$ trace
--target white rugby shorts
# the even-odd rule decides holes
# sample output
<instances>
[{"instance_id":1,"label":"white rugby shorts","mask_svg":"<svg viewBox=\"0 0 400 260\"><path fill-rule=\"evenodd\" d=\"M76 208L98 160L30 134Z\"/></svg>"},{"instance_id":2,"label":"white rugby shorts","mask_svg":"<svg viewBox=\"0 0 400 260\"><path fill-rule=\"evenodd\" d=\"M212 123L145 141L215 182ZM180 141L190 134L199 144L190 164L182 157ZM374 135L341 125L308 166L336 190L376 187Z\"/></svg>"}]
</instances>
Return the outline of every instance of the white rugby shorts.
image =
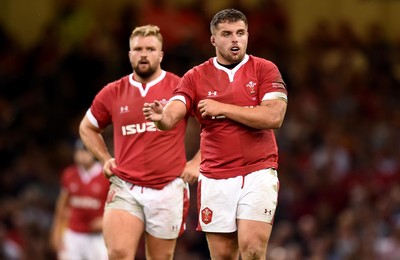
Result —
<instances>
[{"instance_id":1,"label":"white rugby shorts","mask_svg":"<svg viewBox=\"0 0 400 260\"><path fill-rule=\"evenodd\" d=\"M92 260L107 260L108 258L107 251L102 233L81 233L66 229L63 236L63 240L64 248L58 254L58 258L61 260L81 259Z\"/></svg>"},{"instance_id":2,"label":"white rugby shorts","mask_svg":"<svg viewBox=\"0 0 400 260\"><path fill-rule=\"evenodd\" d=\"M212 179L200 174L199 178L198 201L200 202L199 209L199 223L198 230L206 232L216 232L229 233L237 231L236 219L240 219L260 221L272 224L275 213L278 199L279 182L277 170L270 168L249 173L248 175L225 179Z\"/></svg>"},{"instance_id":3,"label":"white rugby shorts","mask_svg":"<svg viewBox=\"0 0 400 260\"><path fill-rule=\"evenodd\" d=\"M153 236L162 239L176 239L186 228L185 222L189 207L189 186L181 178L177 178L160 190L134 185L115 176L110 177L111 184L105 210L114 209L120 209L125 210L142 220L145 224L146 231Z\"/></svg>"}]
</instances>

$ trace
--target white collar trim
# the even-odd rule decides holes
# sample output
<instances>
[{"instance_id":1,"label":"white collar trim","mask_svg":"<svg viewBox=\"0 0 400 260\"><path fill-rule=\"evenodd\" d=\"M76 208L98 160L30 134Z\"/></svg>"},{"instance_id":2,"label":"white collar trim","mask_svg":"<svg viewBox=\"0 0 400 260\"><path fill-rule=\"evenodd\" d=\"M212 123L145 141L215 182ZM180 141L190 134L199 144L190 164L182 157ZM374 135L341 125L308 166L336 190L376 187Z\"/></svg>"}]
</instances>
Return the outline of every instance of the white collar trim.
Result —
<instances>
[{"instance_id":1,"label":"white collar trim","mask_svg":"<svg viewBox=\"0 0 400 260\"><path fill-rule=\"evenodd\" d=\"M142 83L134 80L133 77L133 73L129 75L129 81L132 86L137 88L139 90L142 97L146 96L150 88L158 83L165 78L166 74L166 71L162 70L160 76L154 80L148 83L146 83L144 89Z\"/></svg>"},{"instance_id":2,"label":"white collar trim","mask_svg":"<svg viewBox=\"0 0 400 260\"><path fill-rule=\"evenodd\" d=\"M246 53L243 59L236 67L231 70L221 65L217 62L217 57L214 57L213 59L213 63L216 68L220 70L225 71L228 75L230 82L233 82L235 73L239 70L241 66L246 63L249 59L249 55L247 54Z\"/></svg>"}]
</instances>

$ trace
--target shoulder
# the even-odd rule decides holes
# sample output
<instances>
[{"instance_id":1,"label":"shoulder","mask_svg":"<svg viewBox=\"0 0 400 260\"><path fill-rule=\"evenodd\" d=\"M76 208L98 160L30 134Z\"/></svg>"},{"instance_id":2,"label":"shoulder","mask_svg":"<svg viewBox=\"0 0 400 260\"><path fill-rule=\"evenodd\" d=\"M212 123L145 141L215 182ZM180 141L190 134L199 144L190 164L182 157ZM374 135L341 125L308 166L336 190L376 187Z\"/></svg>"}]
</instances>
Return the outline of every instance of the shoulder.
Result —
<instances>
[{"instance_id":1,"label":"shoulder","mask_svg":"<svg viewBox=\"0 0 400 260\"><path fill-rule=\"evenodd\" d=\"M277 65L273 62L264 58L259 57L251 55L249 55L249 62L263 67L272 69L277 68Z\"/></svg>"},{"instance_id":2,"label":"shoulder","mask_svg":"<svg viewBox=\"0 0 400 260\"><path fill-rule=\"evenodd\" d=\"M104 88L108 89L112 89L119 88L124 85L129 84L129 82L131 75L127 75L122 77L121 78L108 83Z\"/></svg>"},{"instance_id":3,"label":"shoulder","mask_svg":"<svg viewBox=\"0 0 400 260\"><path fill-rule=\"evenodd\" d=\"M166 74L165 79L173 81L177 81L177 82L182 78L177 75L171 72L167 71L166 70Z\"/></svg>"},{"instance_id":4,"label":"shoulder","mask_svg":"<svg viewBox=\"0 0 400 260\"><path fill-rule=\"evenodd\" d=\"M61 176L62 180L66 181L67 180L73 179L78 174L77 167L76 165L69 165L62 171Z\"/></svg>"},{"instance_id":5,"label":"shoulder","mask_svg":"<svg viewBox=\"0 0 400 260\"><path fill-rule=\"evenodd\" d=\"M200 64L195 66L189 70L185 73L185 77L187 75L194 75L203 73L207 72L210 68L215 68L214 64L213 63L213 59L215 58L211 58Z\"/></svg>"},{"instance_id":6,"label":"shoulder","mask_svg":"<svg viewBox=\"0 0 400 260\"><path fill-rule=\"evenodd\" d=\"M108 99L111 96L109 95L113 96L113 94L117 92L123 88L125 88L130 85L129 80L130 75L127 75L117 80L107 83L98 93L97 97L100 98L104 98L104 97Z\"/></svg>"},{"instance_id":7,"label":"shoulder","mask_svg":"<svg viewBox=\"0 0 400 260\"><path fill-rule=\"evenodd\" d=\"M255 71L258 75L262 75L267 77L270 78L280 78L281 76L279 69L275 63L269 60L262 58L250 55L248 64L252 64L247 67L247 68Z\"/></svg>"}]
</instances>

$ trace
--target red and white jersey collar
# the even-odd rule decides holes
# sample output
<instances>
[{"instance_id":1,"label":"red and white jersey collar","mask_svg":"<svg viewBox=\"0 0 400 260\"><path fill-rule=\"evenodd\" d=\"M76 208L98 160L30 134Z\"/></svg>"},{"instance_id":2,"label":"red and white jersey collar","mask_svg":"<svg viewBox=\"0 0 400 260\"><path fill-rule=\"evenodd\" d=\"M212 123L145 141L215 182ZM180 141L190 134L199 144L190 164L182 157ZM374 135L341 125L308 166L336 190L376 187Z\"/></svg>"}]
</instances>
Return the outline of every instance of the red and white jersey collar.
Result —
<instances>
[{"instance_id":1,"label":"red and white jersey collar","mask_svg":"<svg viewBox=\"0 0 400 260\"><path fill-rule=\"evenodd\" d=\"M166 71L162 70L160 76L158 77L154 80L148 83L143 84L143 83L136 81L133 77L133 73L129 75L129 81L132 86L137 88L139 90L142 97L146 96L146 95L151 87L155 85L165 78L166 74Z\"/></svg>"},{"instance_id":2,"label":"red and white jersey collar","mask_svg":"<svg viewBox=\"0 0 400 260\"><path fill-rule=\"evenodd\" d=\"M102 165L98 162L95 162L95 163L91 168L86 170L84 167L80 166L78 166L78 172L81 179L83 183L88 183L95 177L102 173L103 169Z\"/></svg>"},{"instance_id":3,"label":"red and white jersey collar","mask_svg":"<svg viewBox=\"0 0 400 260\"><path fill-rule=\"evenodd\" d=\"M228 75L230 82L233 82L235 73L240 69L240 67L244 65L249 59L249 55L247 54L246 53L242 61L235 67L233 69L229 69L219 64L216 57L213 58L213 63L216 68L220 70L225 71Z\"/></svg>"}]
</instances>

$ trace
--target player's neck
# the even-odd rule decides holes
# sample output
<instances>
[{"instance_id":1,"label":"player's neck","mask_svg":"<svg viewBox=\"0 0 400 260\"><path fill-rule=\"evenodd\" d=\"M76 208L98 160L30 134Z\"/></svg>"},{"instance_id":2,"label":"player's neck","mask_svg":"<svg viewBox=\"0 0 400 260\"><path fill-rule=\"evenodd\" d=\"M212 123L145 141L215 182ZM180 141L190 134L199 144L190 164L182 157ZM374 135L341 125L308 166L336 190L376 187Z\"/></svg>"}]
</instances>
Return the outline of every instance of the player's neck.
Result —
<instances>
[{"instance_id":1,"label":"player's neck","mask_svg":"<svg viewBox=\"0 0 400 260\"><path fill-rule=\"evenodd\" d=\"M223 64L217 61L218 64L226 68L231 70L232 69L236 67L240 62L229 64Z\"/></svg>"}]
</instances>

